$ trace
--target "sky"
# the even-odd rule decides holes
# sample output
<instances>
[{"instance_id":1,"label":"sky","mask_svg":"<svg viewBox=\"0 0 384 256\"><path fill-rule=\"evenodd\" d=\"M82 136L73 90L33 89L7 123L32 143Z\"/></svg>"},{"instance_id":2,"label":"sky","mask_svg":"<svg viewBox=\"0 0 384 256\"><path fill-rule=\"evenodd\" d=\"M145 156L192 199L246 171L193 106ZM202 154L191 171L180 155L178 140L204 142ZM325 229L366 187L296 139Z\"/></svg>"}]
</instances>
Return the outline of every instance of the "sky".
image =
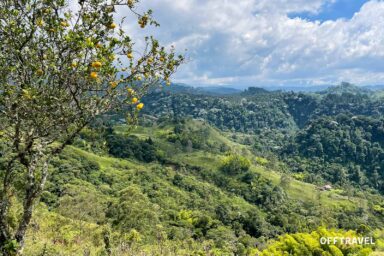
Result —
<instances>
[{"instance_id":1,"label":"sky","mask_svg":"<svg viewBox=\"0 0 384 256\"><path fill-rule=\"evenodd\" d=\"M175 82L184 83L194 86L227 86L241 88L252 86L266 87L271 86L308 86L337 84L344 81L359 85L369 85L384 84L384 0L209 0L141 0L138 10L152 9L156 20L161 24L160 28L141 29L135 24L129 24L124 28L136 38L141 38L145 35L152 34L159 39L162 44L169 46L174 45L180 54L185 52L188 60L179 70L174 78Z\"/></svg>"}]
</instances>

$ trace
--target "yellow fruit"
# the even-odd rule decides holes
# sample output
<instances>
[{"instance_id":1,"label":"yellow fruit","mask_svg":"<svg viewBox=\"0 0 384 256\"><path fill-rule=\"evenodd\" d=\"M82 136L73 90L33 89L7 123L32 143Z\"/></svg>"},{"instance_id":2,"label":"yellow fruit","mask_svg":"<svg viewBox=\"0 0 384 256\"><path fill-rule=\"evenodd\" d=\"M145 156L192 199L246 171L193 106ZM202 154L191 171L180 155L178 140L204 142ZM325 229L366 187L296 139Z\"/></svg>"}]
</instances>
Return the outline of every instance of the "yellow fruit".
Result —
<instances>
[{"instance_id":1,"label":"yellow fruit","mask_svg":"<svg viewBox=\"0 0 384 256\"><path fill-rule=\"evenodd\" d=\"M36 23L37 26L40 27L44 26L45 23L44 22L42 19L38 19Z\"/></svg>"},{"instance_id":2,"label":"yellow fruit","mask_svg":"<svg viewBox=\"0 0 384 256\"><path fill-rule=\"evenodd\" d=\"M29 92L28 90L24 89L22 89L22 93L24 98L28 99L32 99L32 97Z\"/></svg>"},{"instance_id":3,"label":"yellow fruit","mask_svg":"<svg viewBox=\"0 0 384 256\"><path fill-rule=\"evenodd\" d=\"M141 110L144 106L144 104L142 103L140 103L135 107L139 110Z\"/></svg>"},{"instance_id":4,"label":"yellow fruit","mask_svg":"<svg viewBox=\"0 0 384 256\"><path fill-rule=\"evenodd\" d=\"M135 92L133 89L129 88L127 90L130 95L133 95Z\"/></svg>"},{"instance_id":5,"label":"yellow fruit","mask_svg":"<svg viewBox=\"0 0 384 256\"><path fill-rule=\"evenodd\" d=\"M91 71L90 76L92 79L96 79L98 76L97 72L92 72Z\"/></svg>"},{"instance_id":6,"label":"yellow fruit","mask_svg":"<svg viewBox=\"0 0 384 256\"><path fill-rule=\"evenodd\" d=\"M117 81L112 81L109 83L111 88L113 89L117 87L118 83Z\"/></svg>"},{"instance_id":7,"label":"yellow fruit","mask_svg":"<svg viewBox=\"0 0 384 256\"><path fill-rule=\"evenodd\" d=\"M166 84L168 86L170 86L171 85L170 81L167 81Z\"/></svg>"},{"instance_id":8,"label":"yellow fruit","mask_svg":"<svg viewBox=\"0 0 384 256\"><path fill-rule=\"evenodd\" d=\"M60 25L63 27L69 27L69 26L68 22L64 21L60 22Z\"/></svg>"},{"instance_id":9,"label":"yellow fruit","mask_svg":"<svg viewBox=\"0 0 384 256\"><path fill-rule=\"evenodd\" d=\"M165 61L165 58L164 57L160 57L160 61L163 62Z\"/></svg>"},{"instance_id":10,"label":"yellow fruit","mask_svg":"<svg viewBox=\"0 0 384 256\"><path fill-rule=\"evenodd\" d=\"M132 53L128 53L127 56L129 59L133 59L133 54Z\"/></svg>"},{"instance_id":11,"label":"yellow fruit","mask_svg":"<svg viewBox=\"0 0 384 256\"><path fill-rule=\"evenodd\" d=\"M149 58L147 61L149 64L153 62L153 58Z\"/></svg>"},{"instance_id":12,"label":"yellow fruit","mask_svg":"<svg viewBox=\"0 0 384 256\"><path fill-rule=\"evenodd\" d=\"M94 46L99 49L102 48L102 44L98 43Z\"/></svg>"},{"instance_id":13,"label":"yellow fruit","mask_svg":"<svg viewBox=\"0 0 384 256\"><path fill-rule=\"evenodd\" d=\"M109 26L110 29L114 29L118 26L114 23L111 23Z\"/></svg>"},{"instance_id":14,"label":"yellow fruit","mask_svg":"<svg viewBox=\"0 0 384 256\"><path fill-rule=\"evenodd\" d=\"M50 32L54 33L55 31L56 30L52 28L48 30L50 31L48 32Z\"/></svg>"},{"instance_id":15,"label":"yellow fruit","mask_svg":"<svg viewBox=\"0 0 384 256\"><path fill-rule=\"evenodd\" d=\"M102 65L102 63L98 61L93 62L91 65L93 68L100 68Z\"/></svg>"},{"instance_id":16,"label":"yellow fruit","mask_svg":"<svg viewBox=\"0 0 384 256\"><path fill-rule=\"evenodd\" d=\"M134 1L132 0L128 0L128 2L127 3L130 8L133 8L134 6Z\"/></svg>"},{"instance_id":17,"label":"yellow fruit","mask_svg":"<svg viewBox=\"0 0 384 256\"><path fill-rule=\"evenodd\" d=\"M141 82L142 78L141 76L137 76L136 78L139 82L140 80Z\"/></svg>"},{"instance_id":18,"label":"yellow fruit","mask_svg":"<svg viewBox=\"0 0 384 256\"><path fill-rule=\"evenodd\" d=\"M44 74L43 70L42 69L38 69L36 72L37 75L40 76Z\"/></svg>"},{"instance_id":19,"label":"yellow fruit","mask_svg":"<svg viewBox=\"0 0 384 256\"><path fill-rule=\"evenodd\" d=\"M75 62L72 62L71 65L71 67L75 68L79 65Z\"/></svg>"},{"instance_id":20,"label":"yellow fruit","mask_svg":"<svg viewBox=\"0 0 384 256\"><path fill-rule=\"evenodd\" d=\"M135 104L139 101L138 100L135 96L132 100L132 103Z\"/></svg>"}]
</instances>

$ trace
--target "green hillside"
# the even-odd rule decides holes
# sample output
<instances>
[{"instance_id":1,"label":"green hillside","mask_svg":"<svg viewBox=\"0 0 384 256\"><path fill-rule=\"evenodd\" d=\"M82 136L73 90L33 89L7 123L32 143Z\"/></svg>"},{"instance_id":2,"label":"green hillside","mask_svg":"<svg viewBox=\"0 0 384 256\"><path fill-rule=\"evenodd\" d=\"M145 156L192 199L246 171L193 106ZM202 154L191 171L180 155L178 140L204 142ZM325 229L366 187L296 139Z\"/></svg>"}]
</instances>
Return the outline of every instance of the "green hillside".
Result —
<instances>
[{"instance_id":1,"label":"green hillside","mask_svg":"<svg viewBox=\"0 0 384 256\"><path fill-rule=\"evenodd\" d=\"M25 249L25 255L104 255L109 249L116 255L256 255L264 250L263 255L280 255L291 238L301 245L294 250L312 252L340 250L346 254L345 248L324 248L318 242L310 246L306 242L316 238L315 231L331 235L334 229L339 229L339 234L351 230L357 230L362 234L375 234L375 238L382 239L382 234L378 230L384 226L383 220L372 207L384 199L380 196L364 192L351 196L340 188L322 192L315 185L303 182L287 171L285 164L275 159L255 154L251 146L238 143L226 134L202 121L185 120L176 124L165 122L149 127L140 126L132 131L122 124L105 131L88 129L58 158L52 162L50 179L36 212ZM225 173L220 169L224 161L232 155L238 155L250 161L249 169L234 173ZM146 155L135 154L127 158L118 158L111 155L128 151L136 145L147 148ZM366 255L373 250L382 251L383 247L379 244L372 247L354 247L348 251ZM130 144L118 143L130 137ZM290 237L285 233L301 233ZM330 229L320 231L319 226ZM119 151L111 149L119 146Z\"/></svg>"},{"instance_id":2,"label":"green hillside","mask_svg":"<svg viewBox=\"0 0 384 256\"><path fill-rule=\"evenodd\" d=\"M380 91L371 91L344 82L339 86L332 87L324 91L313 93L288 92L276 91L270 92L256 88L250 88L240 95L236 94L224 96L200 95L179 92L175 93L159 90L155 91L145 98L148 107L146 113L160 120L172 120L176 122L184 118L193 118L205 121L211 125L225 132L227 136L239 143L252 146L251 151L257 154L273 156L288 166L288 170L302 176L304 181L318 185L329 183L361 189L373 189L382 194L384 193L384 148L383 141L384 131L383 120L384 106Z\"/></svg>"}]
</instances>

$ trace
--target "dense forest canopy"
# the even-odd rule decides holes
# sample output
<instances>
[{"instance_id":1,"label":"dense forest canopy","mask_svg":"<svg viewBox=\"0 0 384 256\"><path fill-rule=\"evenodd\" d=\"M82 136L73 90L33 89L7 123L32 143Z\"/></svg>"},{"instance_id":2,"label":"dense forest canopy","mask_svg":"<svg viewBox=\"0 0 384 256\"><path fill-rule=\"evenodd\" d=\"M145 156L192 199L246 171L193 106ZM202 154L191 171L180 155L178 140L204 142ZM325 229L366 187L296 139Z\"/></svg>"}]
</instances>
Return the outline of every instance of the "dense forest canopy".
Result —
<instances>
[{"instance_id":1,"label":"dense forest canopy","mask_svg":"<svg viewBox=\"0 0 384 256\"><path fill-rule=\"evenodd\" d=\"M384 177L383 128L384 100L379 97L380 93L357 87L347 83L316 93L269 91L257 88L250 88L240 94L226 95L212 95L191 93L180 90L156 90L144 99L149 107L146 111L153 114L159 118L169 118L175 121L187 117L205 120L216 127L226 132L251 134L246 139L245 143L253 145L255 152L267 154L276 154L291 167L291 171L302 173L307 181L318 179L318 183L326 181L341 185L352 184L356 186L368 186L382 193L384 188L381 181ZM308 164L308 161L315 164Z\"/></svg>"},{"instance_id":2,"label":"dense forest canopy","mask_svg":"<svg viewBox=\"0 0 384 256\"><path fill-rule=\"evenodd\" d=\"M142 110L137 127L126 126L123 112L113 111L100 115L78 135L70 146L50 162L47 185L36 208L36 214L29 229L25 247L25 255L38 255L46 253L50 255L135 255L157 253L161 255L313 255L369 255L373 252L381 253L384 249L381 244L384 240L383 153L384 130L383 101L380 92L368 91L346 84L316 93L271 91L255 88L223 95L185 87L163 85L151 91L143 100L146 107ZM328 246L319 243L320 237L333 235L353 237L368 236L378 242L374 245L345 247L339 244ZM17 226L18 208L12 208L10 222L12 226ZM14 206L20 207L20 202L15 200ZM12 242L7 248L15 246Z\"/></svg>"}]
</instances>

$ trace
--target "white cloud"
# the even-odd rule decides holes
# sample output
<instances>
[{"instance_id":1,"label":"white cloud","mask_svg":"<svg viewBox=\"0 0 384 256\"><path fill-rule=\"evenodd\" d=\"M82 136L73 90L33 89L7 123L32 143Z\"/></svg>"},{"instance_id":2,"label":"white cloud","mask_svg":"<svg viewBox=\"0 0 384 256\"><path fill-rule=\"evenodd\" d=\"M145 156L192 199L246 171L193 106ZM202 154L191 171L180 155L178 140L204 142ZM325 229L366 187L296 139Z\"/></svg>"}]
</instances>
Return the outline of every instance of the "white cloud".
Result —
<instances>
[{"instance_id":1,"label":"white cloud","mask_svg":"<svg viewBox=\"0 0 384 256\"><path fill-rule=\"evenodd\" d=\"M324 6L331 4L334 0L243 0L239 1L227 0L142 0L140 9L153 8L155 17L162 25L159 29L140 31L134 23L126 28L136 35L142 36L146 33L153 33L165 44L174 44L181 52L187 47L190 60L176 76L177 80L197 85L219 83L246 86L246 85L307 84L335 83L345 80L359 84L383 83L384 74L384 1L372 0L368 2L350 19L341 19L322 22L289 17L288 14L304 12L319 13Z\"/></svg>"}]
</instances>

